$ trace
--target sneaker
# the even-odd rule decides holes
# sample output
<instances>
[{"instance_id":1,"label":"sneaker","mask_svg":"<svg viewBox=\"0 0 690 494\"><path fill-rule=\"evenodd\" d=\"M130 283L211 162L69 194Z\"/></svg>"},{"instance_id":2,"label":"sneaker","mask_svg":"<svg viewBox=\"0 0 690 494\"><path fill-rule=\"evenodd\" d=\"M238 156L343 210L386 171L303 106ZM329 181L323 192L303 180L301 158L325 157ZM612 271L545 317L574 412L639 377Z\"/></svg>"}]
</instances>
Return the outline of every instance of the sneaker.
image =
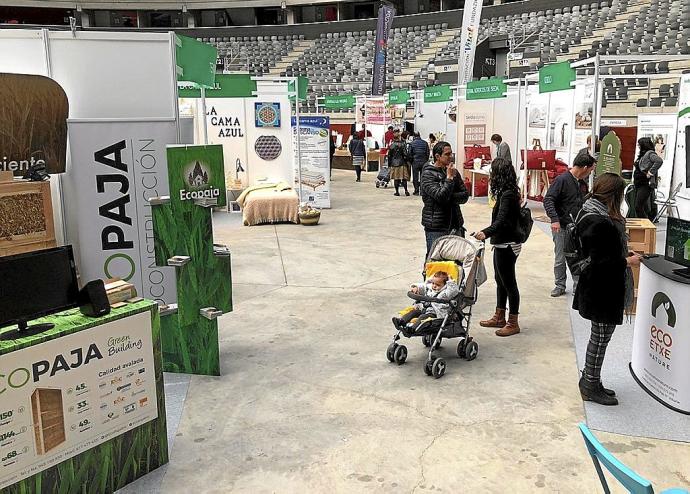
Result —
<instances>
[{"instance_id":1,"label":"sneaker","mask_svg":"<svg viewBox=\"0 0 690 494\"><path fill-rule=\"evenodd\" d=\"M564 288L560 287L555 287L551 292L551 297L559 297L565 294L566 292L566 290Z\"/></svg>"},{"instance_id":2,"label":"sneaker","mask_svg":"<svg viewBox=\"0 0 690 494\"><path fill-rule=\"evenodd\" d=\"M396 192L392 195L396 196L400 196L400 193L398 192Z\"/></svg>"},{"instance_id":3,"label":"sneaker","mask_svg":"<svg viewBox=\"0 0 690 494\"><path fill-rule=\"evenodd\" d=\"M410 196L410 192L406 190L405 192L405 196Z\"/></svg>"}]
</instances>

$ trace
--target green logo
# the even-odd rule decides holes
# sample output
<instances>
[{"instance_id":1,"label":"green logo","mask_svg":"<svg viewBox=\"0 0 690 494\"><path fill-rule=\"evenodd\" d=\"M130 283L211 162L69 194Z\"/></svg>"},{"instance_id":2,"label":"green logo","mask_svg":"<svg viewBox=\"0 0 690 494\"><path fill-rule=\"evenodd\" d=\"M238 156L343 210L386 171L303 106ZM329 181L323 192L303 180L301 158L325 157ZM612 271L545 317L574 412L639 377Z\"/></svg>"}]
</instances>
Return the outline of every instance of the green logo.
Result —
<instances>
[{"instance_id":1,"label":"green logo","mask_svg":"<svg viewBox=\"0 0 690 494\"><path fill-rule=\"evenodd\" d=\"M669 327L674 328L676 323L677 318L675 309L673 304L670 299L665 293L661 292L657 292L653 298L652 302L651 311L653 317L656 317L657 309L662 305L667 315L667 323Z\"/></svg>"}]
</instances>

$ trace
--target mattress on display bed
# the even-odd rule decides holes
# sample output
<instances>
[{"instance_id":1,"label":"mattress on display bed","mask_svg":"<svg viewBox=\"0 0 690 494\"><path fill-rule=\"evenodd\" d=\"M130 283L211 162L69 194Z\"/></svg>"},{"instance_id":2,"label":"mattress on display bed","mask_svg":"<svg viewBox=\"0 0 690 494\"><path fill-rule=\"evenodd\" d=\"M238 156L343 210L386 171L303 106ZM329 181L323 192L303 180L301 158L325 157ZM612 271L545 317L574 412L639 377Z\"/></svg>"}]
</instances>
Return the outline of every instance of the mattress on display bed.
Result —
<instances>
[{"instance_id":1,"label":"mattress on display bed","mask_svg":"<svg viewBox=\"0 0 690 494\"><path fill-rule=\"evenodd\" d=\"M297 224L299 223L299 198L295 190L286 183L282 182L277 184L263 184L247 188L237 200L242 210L243 218L243 225L248 226L269 223L291 222Z\"/></svg>"}]
</instances>

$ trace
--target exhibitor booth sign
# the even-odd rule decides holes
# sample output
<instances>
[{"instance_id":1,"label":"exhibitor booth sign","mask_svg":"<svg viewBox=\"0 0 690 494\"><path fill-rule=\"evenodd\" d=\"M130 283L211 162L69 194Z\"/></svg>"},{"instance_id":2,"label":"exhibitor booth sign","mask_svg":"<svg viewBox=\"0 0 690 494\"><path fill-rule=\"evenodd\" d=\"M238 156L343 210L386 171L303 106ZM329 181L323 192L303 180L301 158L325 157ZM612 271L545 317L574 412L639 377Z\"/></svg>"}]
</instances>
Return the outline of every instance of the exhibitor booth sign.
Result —
<instances>
[{"instance_id":1,"label":"exhibitor booth sign","mask_svg":"<svg viewBox=\"0 0 690 494\"><path fill-rule=\"evenodd\" d=\"M174 120L154 120L148 121L69 121L71 166L64 180L69 239L77 248L81 277L86 280L118 277L135 285L140 296L168 304L176 303L175 277L174 268L156 266L154 248L153 223L149 198L168 195L169 191L166 163L166 145L177 141Z\"/></svg>"},{"instance_id":2,"label":"exhibitor booth sign","mask_svg":"<svg viewBox=\"0 0 690 494\"><path fill-rule=\"evenodd\" d=\"M668 406L683 413L690 413L690 383L687 378L690 373L690 361L687 355L687 350L690 346L690 305L687 304L686 293L678 293L678 283L656 274L643 264L640 269L640 275L632 356L630 367L637 381L653 396Z\"/></svg>"},{"instance_id":3,"label":"exhibitor booth sign","mask_svg":"<svg viewBox=\"0 0 690 494\"><path fill-rule=\"evenodd\" d=\"M3 355L0 367L0 490L78 455L157 418L158 410L150 312L143 312L128 318L114 321Z\"/></svg>"}]
</instances>

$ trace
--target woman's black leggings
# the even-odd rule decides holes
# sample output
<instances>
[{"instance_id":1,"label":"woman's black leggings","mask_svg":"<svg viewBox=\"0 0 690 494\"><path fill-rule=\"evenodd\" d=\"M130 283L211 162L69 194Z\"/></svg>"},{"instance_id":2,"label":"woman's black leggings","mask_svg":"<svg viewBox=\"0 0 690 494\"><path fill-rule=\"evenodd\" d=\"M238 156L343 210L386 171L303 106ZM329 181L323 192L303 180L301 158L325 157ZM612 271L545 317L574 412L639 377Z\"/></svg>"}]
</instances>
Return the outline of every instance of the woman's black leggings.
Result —
<instances>
[{"instance_id":1,"label":"woman's black leggings","mask_svg":"<svg viewBox=\"0 0 690 494\"><path fill-rule=\"evenodd\" d=\"M655 219L653 218L650 202L650 197L652 193L652 188L647 184L635 185L635 210L637 218L647 218L651 220Z\"/></svg>"},{"instance_id":2,"label":"woman's black leggings","mask_svg":"<svg viewBox=\"0 0 690 494\"><path fill-rule=\"evenodd\" d=\"M398 179L395 179L394 182L394 186L396 190L396 192L399 191L399 187L402 185L405 191L408 191L407 184L408 181L403 179L402 180Z\"/></svg>"},{"instance_id":3,"label":"woman's black leggings","mask_svg":"<svg viewBox=\"0 0 690 494\"><path fill-rule=\"evenodd\" d=\"M360 180L361 178L362 166L358 165L355 165L354 167L355 169L357 180Z\"/></svg>"},{"instance_id":4,"label":"woman's black leggings","mask_svg":"<svg viewBox=\"0 0 690 494\"><path fill-rule=\"evenodd\" d=\"M495 278L497 286L497 308L502 309L507 309L507 302L509 306L509 314L514 315L519 314L520 296L516 278L516 265L517 257L512 248L509 247L505 248L494 248L494 264Z\"/></svg>"}]
</instances>

